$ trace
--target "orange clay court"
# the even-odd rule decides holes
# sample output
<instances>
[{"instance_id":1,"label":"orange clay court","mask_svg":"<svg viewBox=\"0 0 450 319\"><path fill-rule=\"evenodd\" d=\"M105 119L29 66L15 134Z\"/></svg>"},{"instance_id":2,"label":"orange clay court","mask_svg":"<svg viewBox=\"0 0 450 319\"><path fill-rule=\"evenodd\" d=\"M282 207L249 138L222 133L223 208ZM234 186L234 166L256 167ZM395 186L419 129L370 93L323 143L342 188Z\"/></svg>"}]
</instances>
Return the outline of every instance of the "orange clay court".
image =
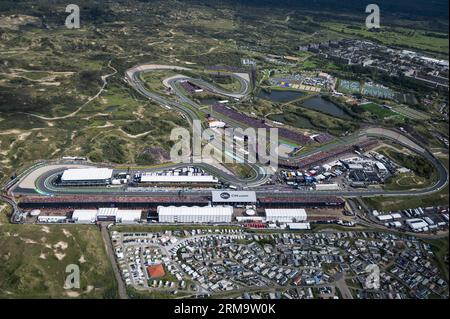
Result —
<instances>
[{"instance_id":1,"label":"orange clay court","mask_svg":"<svg viewBox=\"0 0 450 319\"><path fill-rule=\"evenodd\" d=\"M165 276L165 273L164 268L162 264L157 264L159 265L155 265L147 267L147 271L150 278L154 279L159 278L161 278Z\"/></svg>"}]
</instances>

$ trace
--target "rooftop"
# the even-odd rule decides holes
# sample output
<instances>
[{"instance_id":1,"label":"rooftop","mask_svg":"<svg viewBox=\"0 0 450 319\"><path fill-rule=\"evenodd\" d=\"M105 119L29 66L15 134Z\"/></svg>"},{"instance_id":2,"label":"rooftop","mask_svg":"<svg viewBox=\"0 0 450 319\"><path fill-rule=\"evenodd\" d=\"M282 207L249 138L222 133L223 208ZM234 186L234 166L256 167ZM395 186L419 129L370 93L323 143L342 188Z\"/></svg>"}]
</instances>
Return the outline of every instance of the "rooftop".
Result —
<instances>
[{"instance_id":1,"label":"rooftop","mask_svg":"<svg viewBox=\"0 0 450 319\"><path fill-rule=\"evenodd\" d=\"M82 169L69 169L65 170L61 178L62 181L69 181L90 180L104 180L112 178L113 170L108 168L84 168Z\"/></svg>"},{"instance_id":2,"label":"rooftop","mask_svg":"<svg viewBox=\"0 0 450 319\"><path fill-rule=\"evenodd\" d=\"M143 174L141 177L141 182L146 183L181 183L185 182L202 183L216 183L219 181L214 176L204 175L193 176L183 175L159 175Z\"/></svg>"},{"instance_id":3,"label":"rooftop","mask_svg":"<svg viewBox=\"0 0 450 319\"><path fill-rule=\"evenodd\" d=\"M256 203L257 199L256 197L256 193L251 191L213 191L212 194L212 198L213 202L230 203L240 202L245 203Z\"/></svg>"},{"instance_id":4,"label":"rooftop","mask_svg":"<svg viewBox=\"0 0 450 319\"><path fill-rule=\"evenodd\" d=\"M213 206L215 207L210 206L198 207L200 206L188 207L184 206L180 207L172 206L164 207L166 206L158 206L158 215L162 216L163 215L176 215L180 214L187 215L223 215L227 216L233 214L233 208L230 206Z\"/></svg>"}]
</instances>

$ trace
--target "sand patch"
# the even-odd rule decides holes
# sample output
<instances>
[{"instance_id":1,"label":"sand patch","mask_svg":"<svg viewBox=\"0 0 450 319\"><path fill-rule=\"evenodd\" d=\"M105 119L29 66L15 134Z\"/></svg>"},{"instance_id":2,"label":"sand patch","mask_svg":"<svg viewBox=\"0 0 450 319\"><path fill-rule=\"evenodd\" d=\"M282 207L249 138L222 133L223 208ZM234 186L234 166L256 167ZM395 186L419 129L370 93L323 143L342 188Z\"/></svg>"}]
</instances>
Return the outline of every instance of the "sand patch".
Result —
<instances>
[{"instance_id":1,"label":"sand patch","mask_svg":"<svg viewBox=\"0 0 450 319\"><path fill-rule=\"evenodd\" d=\"M62 241L61 241L56 244L52 246L56 249L58 249L59 248L63 250L67 249L68 245L66 242Z\"/></svg>"},{"instance_id":2,"label":"sand patch","mask_svg":"<svg viewBox=\"0 0 450 319\"><path fill-rule=\"evenodd\" d=\"M66 294L69 297L76 298L80 296L80 293L79 292L71 291L67 291Z\"/></svg>"},{"instance_id":3,"label":"sand patch","mask_svg":"<svg viewBox=\"0 0 450 319\"><path fill-rule=\"evenodd\" d=\"M45 259L43 260L47 259L47 254L43 253L41 253L39 257L41 259Z\"/></svg>"},{"instance_id":4,"label":"sand patch","mask_svg":"<svg viewBox=\"0 0 450 319\"><path fill-rule=\"evenodd\" d=\"M65 236L68 238L73 236L69 231L63 228L62 230Z\"/></svg>"},{"instance_id":5,"label":"sand patch","mask_svg":"<svg viewBox=\"0 0 450 319\"><path fill-rule=\"evenodd\" d=\"M37 242L33 240L25 238L22 238L23 241L28 244L37 244Z\"/></svg>"},{"instance_id":6,"label":"sand patch","mask_svg":"<svg viewBox=\"0 0 450 319\"><path fill-rule=\"evenodd\" d=\"M58 249L64 250L67 249L68 245L66 242L61 241L54 245L53 246L53 251L56 258L61 261L66 255L65 253L59 252L58 253Z\"/></svg>"},{"instance_id":7,"label":"sand patch","mask_svg":"<svg viewBox=\"0 0 450 319\"><path fill-rule=\"evenodd\" d=\"M20 26L27 25L31 25L36 26L40 23L40 19L36 17L26 15L18 14L20 15L0 16L0 28L2 28L12 30L18 30Z\"/></svg>"},{"instance_id":8,"label":"sand patch","mask_svg":"<svg viewBox=\"0 0 450 319\"><path fill-rule=\"evenodd\" d=\"M50 233L50 228L47 226L42 226L41 228L41 232L42 231L46 233Z\"/></svg>"},{"instance_id":9,"label":"sand patch","mask_svg":"<svg viewBox=\"0 0 450 319\"><path fill-rule=\"evenodd\" d=\"M66 255L67 254L62 253L54 252L55 257L60 261L64 259Z\"/></svg>"},{"instance_id":10,"label":"sand patch","mask_svg":"<svg viewBox=\"0 0 450 319\"><path fill-rule=\"evenodd\" d=\"M91 285L88 285L85 291L85 293L89 293L93 291L95 287Z\"/></svg>"}]
</instances>

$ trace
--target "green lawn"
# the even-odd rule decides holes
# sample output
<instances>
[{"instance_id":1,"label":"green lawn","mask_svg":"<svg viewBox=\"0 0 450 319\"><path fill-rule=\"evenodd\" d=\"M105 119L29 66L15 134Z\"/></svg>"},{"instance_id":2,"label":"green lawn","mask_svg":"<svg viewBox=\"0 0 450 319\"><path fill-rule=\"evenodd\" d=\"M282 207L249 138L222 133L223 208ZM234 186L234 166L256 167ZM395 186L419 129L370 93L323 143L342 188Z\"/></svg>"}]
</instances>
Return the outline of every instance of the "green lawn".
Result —
<instances>
[{"instance_id":1,"label":"green lawn","mask_svg":"<svg viewBox=\"0 0 450 319\"><path fill-rule=\"evenodd\" d=\"M361 108L377 116L378 118L383 119L387 117L395 116L398 115L394 112L375 103L370 103L366 104L360 105Z\"/></svg>"},{"instance_id":2,"label":"green lawn","mask_svg":"<svg viewBox=\"0 0 450 319\"><path fill-rule=\"evenodd\" d=\"M432 180L422 177L420 177L413 173L402 173L404 174L399 174L393 177L387 181L384 187L387 190L404 190L418 188L424 188L432 185Z\"/></svg>"}]
</instances>

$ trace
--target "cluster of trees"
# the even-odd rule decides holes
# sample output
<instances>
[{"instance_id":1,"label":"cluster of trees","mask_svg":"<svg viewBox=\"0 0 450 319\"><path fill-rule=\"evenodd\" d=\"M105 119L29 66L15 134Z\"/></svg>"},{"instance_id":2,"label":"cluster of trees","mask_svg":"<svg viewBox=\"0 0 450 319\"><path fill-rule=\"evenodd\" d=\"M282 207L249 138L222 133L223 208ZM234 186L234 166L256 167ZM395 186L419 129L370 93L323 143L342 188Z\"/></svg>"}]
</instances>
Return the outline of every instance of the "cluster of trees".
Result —
<instances>
[{"instance_id":1,"label":"cluster of trees","mask_svg":"<svg viewBox=\"0 0 450 319\"><path fill-rule=\"evenodd\" d=\"M135 160L136 164L141 165L152 165L156 163L156 161L153 157L149 152L143 152L137 155Z\"/></svg>"},{"instance_id":2,"label":"cluster of trees","mask_svg":"<svg viewBox=\"0 0 450 319\"><path fill-rule=\"evenodd\" d=\"M0 12L7 14L20 14L40 17L45 24L56 24L61 25L65 20L68 14L65 12L65 8L70 2L59 0L2 0L0 3ZM80 14L83 18L83 21L94 23L99 23L115 21L116 20L116 16L110 8L110 3L107 1L81 0L77 0L76 4L80 7Z\"/></svg>"},{"instance_id":3,"label":"cluster of trees","mask_svg":"<svg viewBox=\"0 0 450 319\"><path fill-rule=\"evenodd\" d=\"M126 124L122 126L122 129L129 134L133 135L137 135L151 130L154 126L148 121L144 121L140 120L142 121L134 121Z\"/></svg>"},{"instance_id":4,"label":"cluster of trees","mask_svg":"<svg viewBox=\"0 0 450 319\"><path fill-rule=\"evenodd\" d=\"M416 156L406 156L400 153L396 152L389 152L389 156L396 162L401 165L415 172L418 176L426 178L431 178L435 173L435 169L433 165L428 161L424 158Z\"/></svg>"},{"instance_id":5,"label":"cluster of trees","mask_svg":"<svg viewBox=\"0 0 450 319\"><path fill-rule=\"evenodd\" d=\"M101 79L102 74L103 75L102 71L96 70L82 70L84 71L80 71L77 75L77 79L75 82L76 85L78 90L79 90L85 94L89 95L93 95L94 94L99 90L103 83Z\"/></svg>"},{"instance_id":6,"label":"cluster of trees","mask_svg":"<svg viewBox=\"0 0 450 319\"><path fill-rule=\"evenodd\" d=\"M348 0L344 1L336 0L332 1L328 0L316 0L314 1L306 0L219 0L211 0L207 2L211 5L214 3L222 4L227 3L233 5L242 5L259 6L283 8L293 8L309 10L316 10L332 12L337 12L351 14L365 14L365 8L368 3L358 0ZM438 0L426 3L420 0L378 0L377 3L383 10L387 14L393 17L398 17L400 15L405 18L412 19L433 17L434 18L448 19L448 14L449 4L447 0ZM206 2L203 0L185 0L185 2L200 4Z\"/></svg>"},{"instance_id":7,"label":"cluster of trees","mask_svg":"<svg viewBox=\"0 0 450 319\"><path fill-rule=\"evenodd\" d=\"M101 149L103 154L103 158L102 161L106 161L114 163L118 163L120 164L127 163L127 155L124 149L127 143L123 140L114 136L108 136L102 143Z\"/></svg>"}]
</instances>

